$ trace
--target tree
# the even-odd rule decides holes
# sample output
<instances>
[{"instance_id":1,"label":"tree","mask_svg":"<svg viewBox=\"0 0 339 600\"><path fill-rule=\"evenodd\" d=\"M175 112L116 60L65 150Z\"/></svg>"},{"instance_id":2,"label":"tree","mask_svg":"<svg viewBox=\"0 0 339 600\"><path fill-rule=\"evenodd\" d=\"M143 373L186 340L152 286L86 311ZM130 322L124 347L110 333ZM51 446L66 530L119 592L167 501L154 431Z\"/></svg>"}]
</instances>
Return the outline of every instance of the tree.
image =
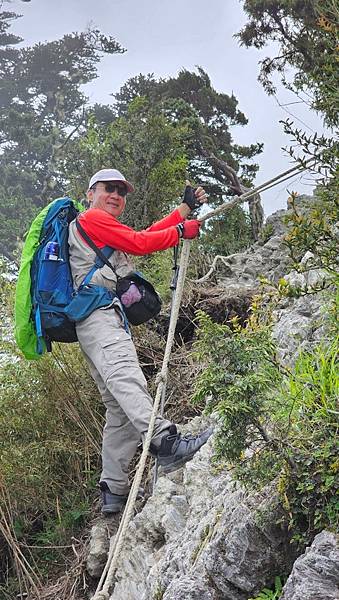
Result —
<instances>
[{"instance_id":1,"label":"tree","mask_svg":"<svg viewBox=\"0 0 339 600\"><path fill-rule=\"evenodd\" d=\"M19 16L14 13L5 12L0 14L0 33L1 55L0 74L1 78L0 91L0 145L2 157L0 168L0 206L5 207L9 202L20 201L35 206L36 210L54 197L63 193L66 181L60 169L60 165L66 145L82 125L87 99L79 87L97 77L97 65L103 53L120 53L125 51L113 38L102 35L98 30L90 29L85 32L66 35L60 40L20 49L12 47L22 39L7 33L12 20ZM12 232L14 236L22 234L27 224L26 220L27 210L18 210L19 231Z\"/></svg>"},{"instance_id":2,"label":"tree","mask_svg":"<svg viewBox=\"0 0 339 600\"><path fill-rule=\"evenodd\" d=\"M253 144L247 147L238 145L233 142L230 130L234 125L245 125L247 120L244 114L238 110L238 102L234 95L218 93L213 87L207 73L198 67L198 73L190 72L184 69L174 78L156 80L151 73L146 76L140 75L129 80L116 95L115 108L117 115L126 115L131 99L145 95L174 125L179 123L187 127L186 149L189 161L188 172L192 181L203 182L212 199L212 203L217 205L224 201L226 196L243 193L253 180L259 166L250 162L263 148L262 144ZM257 239L262 224L263 216L259 194L250 204L253 238Z\"/></svg>"},{"instance_id":3,"label":"tree","mask_svg":"<svg viewBox=\"0 0 339 600\"><path fill-rule=\"evenodd\" d=\"M244 114L237 108L238 102L234 95L219 93L214 89L207 73L199 67L197 74L184 69L174 78L155 80L152 74L146 76L140 75L129 80L115 96L116 100L115 107L118 115L126 114L130 102L133 98L145 95L155 105L162 111L171 122L184 124L188 129L188 150L190 161L189 169L192 179L209 181L209 191L215 196L221 196L230 189L225 188L225 176L206 158L212 153L226 161L236 172L240 172L240 177L247 183L251 182L258 169L257 165L247 162L263 150L263 144L254 144L248 147L239 146L233 142L230 129L234 125L246 125L248 121Z\"/></svg>"},{"instance_id":4,"label":"tree","mask_svg":"<svg viewBox=\"0 0 339 600\"><path fill-rule=\"evenodd\" d=\"M188 130L182 125L175 126L153 107L148 99L143 97L132 100L126 115L117 117L109 124L102 126L98 124L94 113L90 116L85 134L70 145L64 168L70 181L72 193L77 197L83 197L86 192L90 175L101 168L113 165L124 173L133 181L135 192L128 200L123 218L127 224L138 229L146 227L153 221L158 219L173 206L182 190L187 167L185 140Z\"/></svg>"},{"instance_id":5,"label":"tree","mask_svg":"<svg viewBox=\"0 0 339 600\"><path fill-rule=\"evenodd\" d=\"M320 112L327 124L333 127L339 124L338 61L337 37L339 26L339 4L333 0L310 0L303 2L296 0L256 0L244 3L245 10L249 16L249 21L239 34L240 41L247 46L262 47L270 40L280 43L278 56L265 58L261 65L260 79L269 94L275 92L271 77L276 70L280 73L285 86L306 100L310 107ZM336 271L337 227L339 216L338 187L338 143L330 137L306 134L289 120L283 123L285 131L294 141L294 145L289 150L290 154L303 164L303 158L296 158L296 151L301 149L304 156L317 158L317 168L323 175L319 182L321 186L317 194L317 202L308 215L301 216L292 204L291 230L286 240L292 252L312 250L315 254L314 265L325 267L332 274ZM294 75L291 81L287 81L287 70L292 66L294 70Z\"/></svg>"},{"instance_id":6,"label":"tree","mask_svg":"<svg viewBox=\"0 0 339 600\"><path fill-rule=\"evenodd\" d=\"M7 30L10 28L11 22L20 16L15 13L6 11L0 12L0 71L1 75L0 84L0 106L8 102L8 95L6 81L6 77L12 66L17 59L19 52L18 50L12 47L22 41L22 38L11 33ZM0 143L4 141L0 138Z\"/></svg>"},{"instance_id":7,"label":"tree","mask_svg":"<svg viewBox=\"0 0 339 600\"><path fill-rule=\"evenodd\" d=\"M298 0L245 0L244 8L249 17L249 21L238 35L241 43L248 47L263 48L269 40L279 43L279 51L276 56L266 58L262 61L259 79L269 94L276 92L272 77L275 71L282 75L283 84L298 94L305 92L303 97L316 110L321 111L330 126L338 124L338 102L339 104L337 65L337 37L339 22L339 5L333 0L309 0L302 2ZM289 66L293 67L293 75L291 80L286 79Z\"/></svg>"},{"instance_id":8,"label":"tree","mask_svg":"<svg viewBox=\"0 0 339 600\"><path fill-rule=\"evenodd\" d=\"M45 202L54 188L58 175L58 158L71 134L70 129L76 130L81 124L86 97L80 90L80 86L96 78L96 66L102 52L114 53L123 51L119 44L95 30L90 30L84 33L67 35L60 40L42 44L37 44L31 48L25 48L18 51L12 64L8 65L3 76L3 84L6 88L6 94L3 98L1 109L2 123L1 138L3 142L3 164L1 178L8 191L15 174L19 169L30 173L29 181L22 188L23 193L34 200L37 204ZM31 181L32 170L35 175Z\"/></svg>"}]
</instances>

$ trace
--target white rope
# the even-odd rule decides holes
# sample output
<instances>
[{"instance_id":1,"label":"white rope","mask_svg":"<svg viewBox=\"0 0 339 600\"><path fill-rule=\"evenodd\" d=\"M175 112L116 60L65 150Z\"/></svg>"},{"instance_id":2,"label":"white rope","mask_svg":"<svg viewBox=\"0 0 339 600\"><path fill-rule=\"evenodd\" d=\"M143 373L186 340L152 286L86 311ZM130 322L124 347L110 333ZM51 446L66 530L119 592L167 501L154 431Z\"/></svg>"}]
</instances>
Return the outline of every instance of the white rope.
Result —
<instances>
[{"instance_id":1,"label":"white rope","mask_svg":"<svg viewBox=\"0 0 339 600\"><path fill-rule=\"evenodd\" d=\"M149 448L153 434L154 425L158 412L163 387L167 379L167 375L171 351L174 339L175 332L184 286L190 250L190 240L184 240L180 261L180 266L178 279L169 328L164 357L161 371L158 377L158 385L152 413L141 456L135 476L115 540L109 552L108 559L92 600L109 600L109 592L117 566L118 557L122 546L129 522L133 514L134 507L146 462Z\"/></svg>"}]
</instances>

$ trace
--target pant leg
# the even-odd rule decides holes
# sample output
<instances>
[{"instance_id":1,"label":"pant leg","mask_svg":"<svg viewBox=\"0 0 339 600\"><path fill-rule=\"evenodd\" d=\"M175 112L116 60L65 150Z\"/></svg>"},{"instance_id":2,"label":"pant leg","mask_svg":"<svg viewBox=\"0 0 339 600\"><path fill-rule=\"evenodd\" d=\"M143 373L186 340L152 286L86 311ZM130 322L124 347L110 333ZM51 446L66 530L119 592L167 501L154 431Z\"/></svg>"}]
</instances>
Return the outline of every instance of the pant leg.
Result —
<instances>
[{"instance_id":1,"label":"pant leg","mask_svg":"<svg viewBox=\"0 0 339 600\"><path fill-rule=\"evenodd\" d=\"M128 476L130 463L136 453L137 447L140 441L140 435L131 423L119 405L106 387L99 373L90 358L83 352L89 367L92 376L99 390L102 399L106 408L106 422L103 430L102 451L102 470L100 481L106 482L111 492L122 495L128 493L129 489Z\"/></svg>"},{"instance_id":2,"label":"pant leg","mask_svg":"<svg viewBox=\"0 0 339 600\"><path fill-rule=\"evenodd\" d=\"M119 406L143 441L147 431L152 411L152 399L147 389L147 384L139 364L135 348L130 334L126 332L119 314L112 308L107 310L97 309L86 319L76 325L77 333L80 345L85 355L93 365L98 373L103 383L104 387ZM159 445L162 434L172 423L158 415L155 424L152 441L155 445ZM122 446L125 447L125 441ZM112 421L114 417L112 413Z\"/></svg>"}]
</instances>

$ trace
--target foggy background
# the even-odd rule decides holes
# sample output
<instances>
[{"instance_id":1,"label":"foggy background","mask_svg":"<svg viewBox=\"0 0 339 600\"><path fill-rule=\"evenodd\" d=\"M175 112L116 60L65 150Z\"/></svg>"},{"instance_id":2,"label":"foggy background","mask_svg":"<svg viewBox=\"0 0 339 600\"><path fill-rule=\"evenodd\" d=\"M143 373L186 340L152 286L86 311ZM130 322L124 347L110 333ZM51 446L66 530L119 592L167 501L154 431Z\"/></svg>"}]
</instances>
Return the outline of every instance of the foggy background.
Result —
<instances>
[{"instance_id":1,"label":"foggy background","mask_svg":"<svg viewBox=\"0 0 339 600\"><path fill-rule=\"evenodd\" d=\"M173 0L169 3L159 0L34 0L25 3L15 0L11 4L3 4L3 8L24 15L13 24L12 31L23 38L23 46L58 39L67 33L85 30L91 24L107 35L111 35L128 51L122 55L104 56L98 67L98 78L83 88L91 103L110 104L113 96L129 78L139 74L154 73L156 78L176 75L182 67L192 71L197 64L207 72L216 91L229 94L233 92L239 102L239 109L244 112L249 121L248 125L232 127L232 136L236 143L247 145L258 142L264 142L264 152L254 159L260 166L256 181L257 185L287 169L293 164L289 156L280 149L291 144L283 132L279 119L292 118L298 126L308 133L323 131L322 123L315 113L277 82L277 97L267 96L257 79L259 70L258 61L278 51L271 45L262 51L241 48L234 36L247 20L239 0ZM311 193L315 183L311 175L306 173L298 176L264 193L262 197L266 215L286 206L287 190L295 190L301 193Z\"/></svg>"}]
</instances>

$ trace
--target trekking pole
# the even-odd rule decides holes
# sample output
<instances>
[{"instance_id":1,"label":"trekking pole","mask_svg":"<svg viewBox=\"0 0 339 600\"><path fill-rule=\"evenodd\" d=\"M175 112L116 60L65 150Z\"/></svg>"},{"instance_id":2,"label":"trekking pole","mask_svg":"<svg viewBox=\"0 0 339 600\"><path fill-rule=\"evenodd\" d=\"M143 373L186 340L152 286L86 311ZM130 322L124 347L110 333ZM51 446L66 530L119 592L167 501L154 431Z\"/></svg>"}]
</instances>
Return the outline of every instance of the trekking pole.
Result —
<instances>
[{"instance_id":1,"label":"trekking pole","mask_svg":"<svg viewBox=\"0 0 339 600\"><path fill-rule=\"evenodd\" d=\"M265 191L284 181L293 177L297 174L309 169L310 162L316 163L318 161L313 157L305 161L304 165L297 165L256 187L247 191L240 195L235 197L233 200L224 203L215 209L198 218L199 222L203 222L232 208L260 192Z\"/></svg>"},{"instance_id":2,"label":"trekking pole","mask_svg":"<svg viewBox=\"0 0 339 600\"><path fill-rule=\"evenodd\" d=\"M172 278L170 285L170 288L172 292L171 298L170 315L170 321L171 319L174 305L174 301L177 287L177 284L179 273L178 257L179 253L179 244L173 248L173 265L172 269L173 273ZM162 417L164 413L164 408L166 395L167 385L167 379L163 384L161 398L160 408L159 412ZM153 480L152 491L153 492L155 485L157 481L158 473L158 459L156 456L155 460Z\"/></svg>"}]
</instances>

